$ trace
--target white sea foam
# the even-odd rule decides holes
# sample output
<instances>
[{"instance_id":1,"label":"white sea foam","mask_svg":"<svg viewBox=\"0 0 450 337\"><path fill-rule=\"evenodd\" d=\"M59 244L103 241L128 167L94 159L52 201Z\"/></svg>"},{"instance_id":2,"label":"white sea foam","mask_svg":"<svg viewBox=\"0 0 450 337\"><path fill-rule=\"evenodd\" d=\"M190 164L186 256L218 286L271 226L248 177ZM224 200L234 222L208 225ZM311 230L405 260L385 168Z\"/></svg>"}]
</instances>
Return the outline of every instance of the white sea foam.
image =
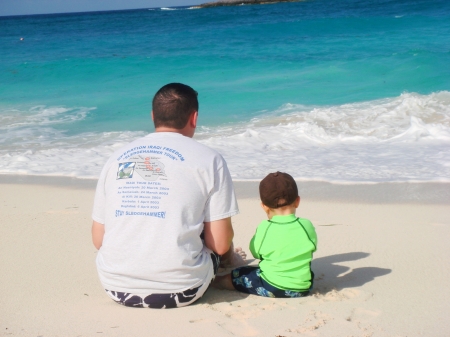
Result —
<instances>
[{"instance_id":1,"label":"white sea foam","mask_svg":"<svg viewBox=\"0 0 450 337\"><path fill-rule=\"evenodd\" d=\"M91 132L68 136L64 130L57 129L56 126L67 126L72 123L83 120L95 108L72 108L37 106L25 111L17 110L6 110L1 112L0 117L0 173L40 175L69 176L84 178L97 178L106 158L118 148L135 139L144 135L144 132L107 132L97 133Z\"/></svg>"},{"instance_id":2,"label":"white sea foam","mask_svg":"<svg viewBox=\"0 0 450 337\"><path fill-rule=\"evenodd\" d=\"M178 10L175 8L161 7L160 10Z\"/></svg>"},{"instance_id":3,"label":"white sea foam","mask_svg":"<svg viewBox=\"0 0 450 337\"><path fill-rule=\"evenodd\" d=\"M0 130L3 130L27 126L45 126L55 124L62 124L79 120L83 120L90 111L96 108L73 108L71 109L63 107L57 107L49 108L45 106L36 106L24 112L14 109L4 110L0 116Z\"/></svg>"},{"instance_id":4,"label":"white sea foam","mask_svg":"<svg viewBox=\"0 0 450 337\"><path fill-rule=\"evenodd\" d=\"M396 98L327 107L311 107L299 105L287 104L277 110L254 119L249 123L212 129L205 128L197 135L200 141L216 149L224 155L235 179L259 179L269 172L279 170L289 172L298 179L343 182L420 181L450 181L450 92L442 92L428 95L406 93Z\"/></svg>"},{"instance_id":5,"label":"white sea foam","mask_svg":"<svg viewBox=\"0 0 450 337\"><path fill-rule=\"evenodd\" d=\"M197 140L219 151L226 159L234 180L260 179L269 172L279 170L288 172L299 179L338 182L356 182L413 181L419 182L440 181L450 182L450 92L440 92L427 95L404 93L398 97L336 106L309 106L286 104L275 111L262 113L258 117L246 122L215 127L199 127L196 136ZM41 106L25 111L3 111L0 115L0 173L74 176L84 178L96 178L107 158L119 147L143 135L143 132L118 132L84 133L69 136L56 127L85 119L93 108L76 108L70 109L59 107L50 108Z\"/></svg>"},{"instance_id":6,"label":"white sea foam","mask_svg":"<svg viewBox=\"0 0 450 337\"><path fill-rule=\"evenodd\" d=\"M360 140L385 141L398 136L409 129L411 125L411 120L420 120L428 126L440 125L448 130L450 126L450 92L441 92L428 95L422 95L410 93L405 93L396 98L391 98L372 101L334 106L307 106L292 104L286 104L275 111L266 113L243 124L213 129L204 128L199 136L213 137L214 133L221 135L225 134L230 136L250 130L266 130L274 127L278 130L282 128L295 131L297 137L302 136L314 142L319 143L339 142L349 140ZM435 137L439 135L431 135Z\"/></svg>"}]
</instances>

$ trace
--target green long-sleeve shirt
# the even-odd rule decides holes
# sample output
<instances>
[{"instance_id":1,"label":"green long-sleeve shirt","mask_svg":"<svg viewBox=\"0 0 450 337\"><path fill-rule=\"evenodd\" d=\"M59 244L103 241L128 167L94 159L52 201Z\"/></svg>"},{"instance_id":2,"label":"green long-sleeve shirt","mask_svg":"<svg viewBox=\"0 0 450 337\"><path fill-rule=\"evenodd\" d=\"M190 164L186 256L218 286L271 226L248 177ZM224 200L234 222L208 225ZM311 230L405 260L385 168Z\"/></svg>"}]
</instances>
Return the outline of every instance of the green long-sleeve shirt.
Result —
<instances>
[{"instance_id":1,"label":"green long-sleeve shirt","mask_svg":"<svg viewBox=\"0 0 450 337\"><path fill-rule=\"evenodd\" d=\"M280 289L298 291L304 291L309 289L311 285L311 272L310 265L313 254L317 246L317 236L314 228L312 224L309 220L301 218L297 218L294 213L286 216L280 215L273 216L271 220L262 221L257 228L256 232L250 243L250 250L254 257L261 260L259 266L261 270L261 277L270 284Z\"/></svg>"}]
</instances>

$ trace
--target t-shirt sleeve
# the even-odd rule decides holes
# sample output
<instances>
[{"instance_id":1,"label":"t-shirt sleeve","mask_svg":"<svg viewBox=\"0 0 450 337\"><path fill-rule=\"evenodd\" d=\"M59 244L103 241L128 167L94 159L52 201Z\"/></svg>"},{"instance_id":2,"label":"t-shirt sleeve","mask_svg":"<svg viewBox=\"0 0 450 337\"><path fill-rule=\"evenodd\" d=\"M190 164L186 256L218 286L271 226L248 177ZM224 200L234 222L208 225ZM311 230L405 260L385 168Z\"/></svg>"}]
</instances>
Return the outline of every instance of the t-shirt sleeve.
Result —
<instances>
[{"instance_id":1,"label":"t-shirt sleeve","mask_svg":"<svg viewBox=\"0 0 450 337\"><path fill-rule=\"evenodd\" d=\"M230 217L239 213L238 207L233 184L230 174L225 161L220 155L219 157L220 161L214 174L214 185L211 191L205 206L205 221L209 222L219 220Z\"/></svg>"},{"instance_id":2,"label":"t-shirt sleeve","mask_svg":"<svg viewBox=\"0 0 450 337\"><path fill-rule=\"evenodd\" d=\"M93 210L92 215L92 219L98 223L105 224L105 212L106 202L105 183L107 172L106 164L102 171L99 179L97 185L95 194Z\"/></svg>"}]
</instances>

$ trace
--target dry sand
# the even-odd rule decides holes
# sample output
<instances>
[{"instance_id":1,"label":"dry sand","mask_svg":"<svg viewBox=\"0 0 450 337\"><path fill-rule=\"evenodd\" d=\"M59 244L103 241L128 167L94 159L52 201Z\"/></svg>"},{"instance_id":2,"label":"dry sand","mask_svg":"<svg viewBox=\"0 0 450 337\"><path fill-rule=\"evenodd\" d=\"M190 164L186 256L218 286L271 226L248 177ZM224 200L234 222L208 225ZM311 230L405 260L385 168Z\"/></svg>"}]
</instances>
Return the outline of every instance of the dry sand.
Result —
<instances>
[{"instance_id":1,"label":"dry sand","mask_svg":"<svg viewBox=\"0 0 450 337\"><path fill-rule=\"evenodd\" d=\"M0 180L0 335L23 336L315 336L450 336L449 278L450 240L449 184L387 184L354 186L299 182L302 201L297 215L310 219L316 227L319 240L318 250L314 257L313 268L316 274L313 296L297 299L269 299L222 290L210 289L200 301L187 308L163 310L129 308L118 305L107 297L98 280L94 262L96 251L91 243L90 232L91 221L90 216L94 193L93 182L82 182L72 179L38 179L4 176ZM260 210L254 183L236 183L241 214L233 218L236 245L246 247L264 213Z\"/></svg>"}]
</instances>

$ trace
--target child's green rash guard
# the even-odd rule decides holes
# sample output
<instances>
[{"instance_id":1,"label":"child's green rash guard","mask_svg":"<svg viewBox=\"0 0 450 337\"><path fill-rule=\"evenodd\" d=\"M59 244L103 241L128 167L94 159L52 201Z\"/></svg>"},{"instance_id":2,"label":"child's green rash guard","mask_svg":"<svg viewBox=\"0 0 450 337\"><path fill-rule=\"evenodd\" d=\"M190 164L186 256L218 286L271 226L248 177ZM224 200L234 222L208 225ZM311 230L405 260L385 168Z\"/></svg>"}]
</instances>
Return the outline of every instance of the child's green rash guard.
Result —
<instances>
[{"instance_id":1,"label":"child's green rash guard","mask_svg":"<svg viewBox=\"0 0 450 337\"><path fill-rule=\"evenodd\" d=\"M271 220L262 221L259 225L250 243L249 249L254 257L261 260L259 266L261 270L261 277L270 284L280 289L285 290L304 291L309 289L311 285L311 269L310 265L313 254L317 246L317 236L314 228L312 224L309 220L301 218L297 218L294 213L289 215L279 215L273 216Z\"/></svg>"}]
</instances>

